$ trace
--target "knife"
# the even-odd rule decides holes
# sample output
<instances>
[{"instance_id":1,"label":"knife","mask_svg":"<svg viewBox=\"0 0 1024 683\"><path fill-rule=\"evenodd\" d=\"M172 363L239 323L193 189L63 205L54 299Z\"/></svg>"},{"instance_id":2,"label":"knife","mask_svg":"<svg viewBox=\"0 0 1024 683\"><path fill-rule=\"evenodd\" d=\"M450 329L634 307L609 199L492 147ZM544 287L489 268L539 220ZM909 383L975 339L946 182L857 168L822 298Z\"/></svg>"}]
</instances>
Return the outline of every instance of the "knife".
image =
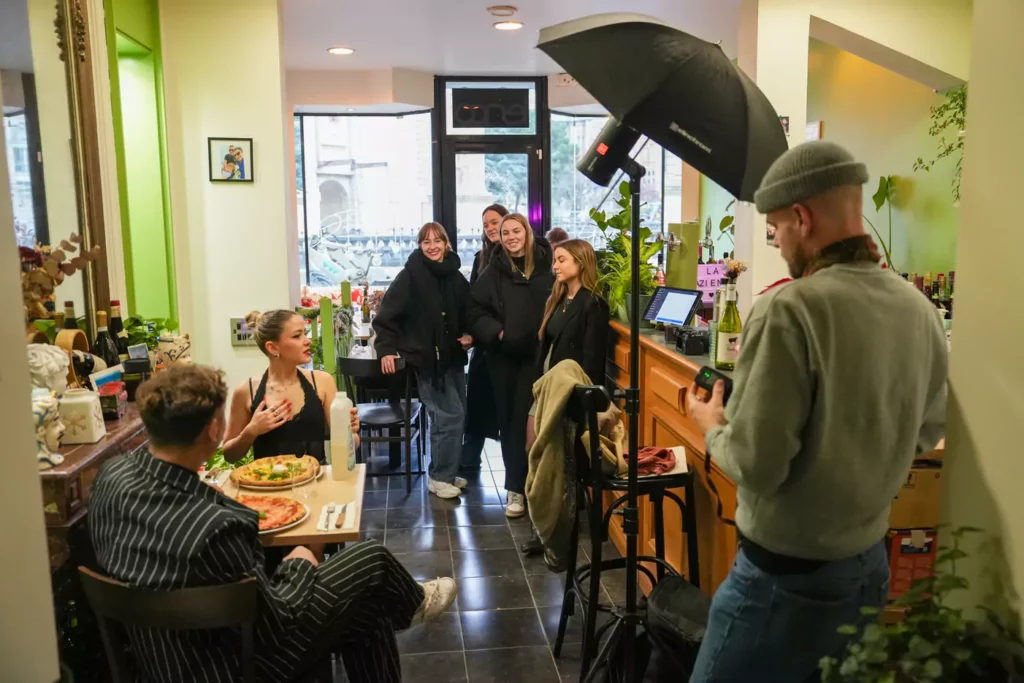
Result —
<instances>
[{"instance_id":1,"label":"knife","mask_svg":"<svg viewBox=\"0 0 1024 683\"><path fill-rule=\"evenodd\" d=\"M335 524L334 525L336 529L340 529L345 521L347 510L350 504L346 503L342 507L336 518Z\"/></svg>"}]
</instances>

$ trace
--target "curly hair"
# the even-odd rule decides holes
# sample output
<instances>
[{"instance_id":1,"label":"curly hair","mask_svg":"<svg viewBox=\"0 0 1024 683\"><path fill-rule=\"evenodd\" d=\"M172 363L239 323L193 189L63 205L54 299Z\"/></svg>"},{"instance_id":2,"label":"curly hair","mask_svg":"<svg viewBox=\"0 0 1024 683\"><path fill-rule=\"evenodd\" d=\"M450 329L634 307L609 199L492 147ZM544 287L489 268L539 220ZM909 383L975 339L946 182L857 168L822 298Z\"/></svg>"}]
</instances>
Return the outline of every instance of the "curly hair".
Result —
<instances>
[{"instance_id":1,"label":"curly hair","mask_svg":"<svg viewBox=\"0 0 1024 683\"><path fill-rule=\"evenodd\" d=\"M192 444L226 403L227 389L221 371L208 367L195 365L191 366L175 366L157 374L139 388L136 401L142 420L149 433L150 439L156 446L187 446Z\"/></svg>"}]
</instances>

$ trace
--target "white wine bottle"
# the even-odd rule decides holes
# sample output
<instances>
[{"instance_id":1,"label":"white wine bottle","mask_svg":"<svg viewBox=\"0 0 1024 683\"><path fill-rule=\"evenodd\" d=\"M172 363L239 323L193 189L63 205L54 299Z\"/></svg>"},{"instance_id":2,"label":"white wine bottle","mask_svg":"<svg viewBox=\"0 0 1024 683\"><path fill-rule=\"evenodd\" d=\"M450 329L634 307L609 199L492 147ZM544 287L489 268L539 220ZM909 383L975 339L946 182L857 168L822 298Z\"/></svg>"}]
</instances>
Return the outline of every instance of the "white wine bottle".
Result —
<instances>
[{"instance_id":1,"label":"white wine bottle","mask_svg":"<svg viewBox=\"0 0 1024 683\"><path fill-rule=\"evenodd\" d=\"M715 355L715 368L722 370L734 370L740 351L740 343L742 323L736 304L736 291L735 284L731 282L726 286L725 301L725 307L718 324Z\"/></svg>"}]
</instances>

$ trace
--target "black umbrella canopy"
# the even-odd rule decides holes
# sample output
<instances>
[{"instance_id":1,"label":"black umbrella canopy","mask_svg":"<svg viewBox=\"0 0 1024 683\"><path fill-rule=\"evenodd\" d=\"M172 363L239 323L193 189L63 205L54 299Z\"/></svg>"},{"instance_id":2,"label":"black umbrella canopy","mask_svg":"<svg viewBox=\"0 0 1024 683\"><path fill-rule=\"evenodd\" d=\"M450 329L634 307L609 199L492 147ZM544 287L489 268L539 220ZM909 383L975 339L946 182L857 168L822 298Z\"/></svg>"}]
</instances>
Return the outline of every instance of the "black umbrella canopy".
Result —
<instances>
[{"instance_id":1,"label":"black umbrella canopy","mask_svg":"<svg viewBox=\"0 0 1024 683\"><path fill-rule=\"evenodd\" d=\"M744 201L753 201L753 195L770 164L789 147L775 110L757 86L727 58L719 46L695 37L656 19L638 14L599 14L541 29L538 47L553 59L618 120L655 141Z\"/></svg>"}]
</instances>

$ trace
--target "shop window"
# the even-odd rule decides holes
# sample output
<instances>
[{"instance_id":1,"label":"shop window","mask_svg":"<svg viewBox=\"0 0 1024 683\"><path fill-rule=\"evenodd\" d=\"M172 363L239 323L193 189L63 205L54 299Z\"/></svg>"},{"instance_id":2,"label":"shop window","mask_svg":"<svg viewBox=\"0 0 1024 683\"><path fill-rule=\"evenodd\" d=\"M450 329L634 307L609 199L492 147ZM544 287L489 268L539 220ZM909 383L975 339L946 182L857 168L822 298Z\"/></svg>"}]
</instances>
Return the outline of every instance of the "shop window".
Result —
<instances>
[{"instance_id":1,"label":"shop window","mask_svg":"<svg viewBox=\"0 0 1024 683\"><path fill-rule=\"evenodd\" d=\"M410 253L416 248L415 239L422 224L433 219L433 203L431 153L431 113L424 112L392 116L296 115L296 157L299 225L300 271L304 282L314 288L334 288L347 279L354 287L368 281L373 287L386 287L404 265Z\"/></svg>"}]
</instances>

